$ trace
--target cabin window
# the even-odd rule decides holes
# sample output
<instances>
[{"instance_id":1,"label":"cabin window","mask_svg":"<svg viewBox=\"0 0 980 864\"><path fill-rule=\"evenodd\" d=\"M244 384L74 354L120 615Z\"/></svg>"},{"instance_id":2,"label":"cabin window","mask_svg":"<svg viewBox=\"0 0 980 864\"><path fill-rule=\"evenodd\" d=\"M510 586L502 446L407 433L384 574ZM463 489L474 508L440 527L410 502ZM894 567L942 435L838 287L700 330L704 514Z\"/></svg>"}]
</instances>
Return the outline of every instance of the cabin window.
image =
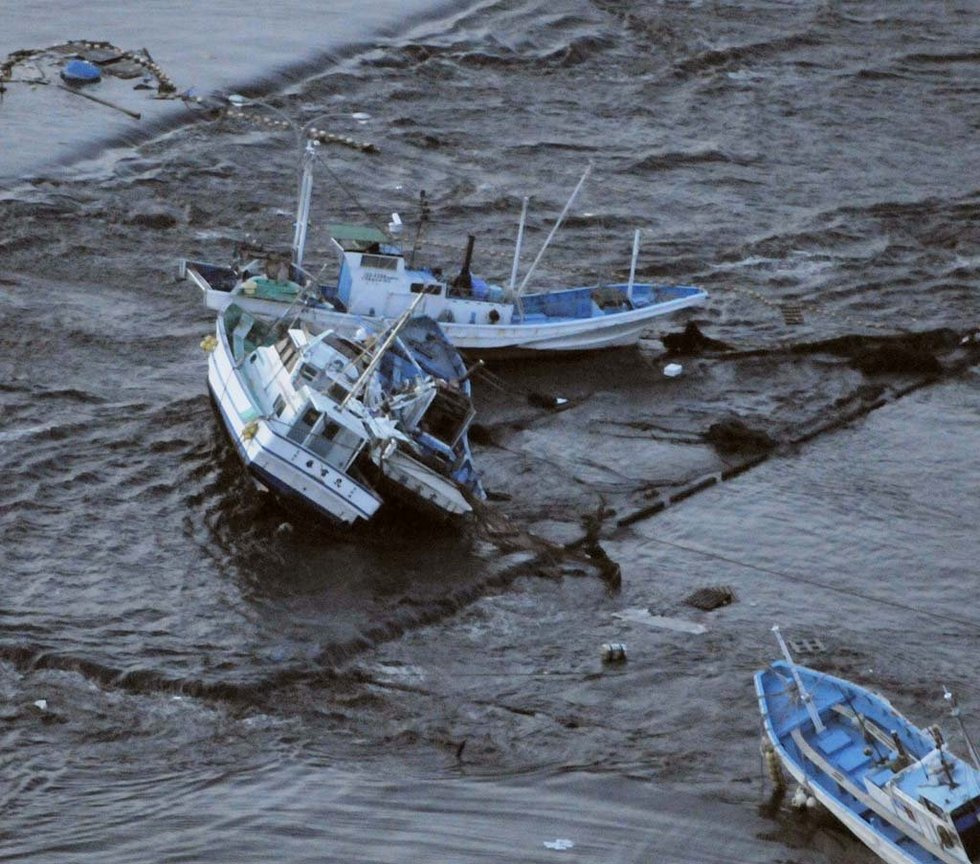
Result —
<instances>
[{"instance_id":1,"label":"cabin window","mask_svg":"<svg viewBox=\"0 0 980 864\"><path fill-rule=\"evenodd\" d=\"M397 270L398 262L398 258L389 256L363 254L361 260L362 266L369 268L387 270Z\"/></svg>"},{"instance_id":2,"label":"cabin window","mask_svg":"<svg viewBox=\"0 0 980 864\"><path fill-rule=\"evenodd\" d=\"M275 400L273 406L273 412L276 417L280 417L285 407L285 400L282 395L278 395Z\"/></svg>"},{"instance_id":3,"label":"cabin window","mask_svg":"<svg viewBox=\"0 0 980 864\"><path fill-rule=\"evenodd\" d=\"M348 391L342 384L335 382L329 388L327 392L328 396L338 402L342 401L348 396Z\"/></svg>"},{"instance_id":4,"label":"cabin window","mask_svg":"<svg viewBox=\"0 0 980 864\"><path fill-rule=\"evenodd\" d=\"M315 367L304 362L300 367L299 374L302 378L308 382L312 382L316 378L318 371Z\"/></svg>"},{"instance_id":5,"label":"cabin window","mask_svg":"<svg viewBox=\"0 0 980 864\"><path fill-rule=\"evenodd\" d=\"M294 424L287 434L288 439L299 444L303 443L319 419L321 415L311 406L304 411L302 415Z\"/></svg>"},{"instance_id":6,"label":"cabin window","mask_svg":"<svg viewBox=\"0 0 980 864\"><path fill-rule=\"evenodd\" d=\"M357 434L335 423L328 421L322 433L311 437L307 446L327 463L340 470L346 470L361 448L363 441Z\"/></svg>"},{"instance_id":7,"label":"cabin window","mask_svg":"<svg viewBox=\"0 0 980 864\"><path fill-rule=\"evenodd\" d=\"M411 284L410 289L412 293L422 293L426 294L437 295L440 293L441 287L439 284L428 284L416 282Z\"/></svg>"}]
</instances>

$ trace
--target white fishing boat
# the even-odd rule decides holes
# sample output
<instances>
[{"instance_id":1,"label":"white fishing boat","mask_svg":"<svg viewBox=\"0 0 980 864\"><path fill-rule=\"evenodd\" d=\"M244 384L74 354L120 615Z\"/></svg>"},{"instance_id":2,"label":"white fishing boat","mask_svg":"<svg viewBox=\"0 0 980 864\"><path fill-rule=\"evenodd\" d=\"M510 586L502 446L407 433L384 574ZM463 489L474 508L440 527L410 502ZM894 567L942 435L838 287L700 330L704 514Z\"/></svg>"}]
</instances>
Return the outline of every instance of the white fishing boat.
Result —
<instances>
[{"instance_id":1,"label":"white fishing boat","mask_svg":"<svg viewBox=\"0 0 980 864\"><path fill-rule=\"evenodd\" d=\"M474 238L471 234L459 272L452 278L443 277L441 269L415 264L417 249L406 253L397 242L403 225L395 213L387 234L376 228L340 225L331 226L331 239L339 261L337 282L321 284L301 267L309 216L316 141L309 141L305 151L293 242L288 255L245 257L229 266L182 259L178 277L190 279L201 291L207 308L220 312L233 301L255 315L276 316L286 304L295 304L301 317L319 327L353 330L365 320L391 322L422 296L416 311L437 320L456 348L483 356L531 355L552 352L578 352L633 344L656 318L703 304L708 296L702 288L688 285L638 283L635 278L639 247L639 231L635 232L628 281L542 291L529 291L536 268L586 178L586 171L523 279L517 280L527 209L527 198L522 209L510 280L506 287L490 283L471 273Z\"/></svg>"},{"instance_id":2,"label":"white fishing boat","mask_svg":"<svg viewBox=\"0 0 980 864\"><path fill-rule=\"evenodd\" d=\"M445 517L471 512L468 496L483 496L464 433L473 415L461 383L438 379L424 370L397 334L412 316L410 309L386 333L346 336L328 329L312 334L308 328L261 321L234 303L217 316L215 333L201 344L209 353L208 386L232 442L259 487L305 504L333 521L348 525L373 517L388 494Z\"/></svg>"},{"instance_id":3,"label":"white fishing boat","mask_svg":"<svg viewBox=\"0 0 980 864\"><path fill-rule=\"evenodd\" d=\"M890 864L977 864L980 860L980 759L961 724L973 765L951 754L938 727L921 730L901 715L885 698L857 684L795 664L777 628L773 628L786 659L755 674L755 685L764 724L764 749L800 784L800 799L818 801L882 859ZM947 691L954 717L960 718L955 702Z\"/></svg>"}]
</instances>

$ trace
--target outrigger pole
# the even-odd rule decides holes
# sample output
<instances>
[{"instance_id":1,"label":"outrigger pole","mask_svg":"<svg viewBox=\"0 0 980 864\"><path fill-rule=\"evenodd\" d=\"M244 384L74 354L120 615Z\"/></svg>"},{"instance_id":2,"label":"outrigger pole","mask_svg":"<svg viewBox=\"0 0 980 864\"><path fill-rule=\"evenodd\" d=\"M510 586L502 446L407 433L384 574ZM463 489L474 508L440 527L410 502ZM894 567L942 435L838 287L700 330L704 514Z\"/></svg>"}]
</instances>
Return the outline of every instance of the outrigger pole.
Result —
<instances>
[{"instance_id":1,"label":"outrigger pole","mask_svg":"<svg viewBox=\"0 0 980 864\"><path fill-rule=\"evenodd\" d=\"M525 196L523 200L518 232L515 249L509 288L513 292L515 288L520 255L522 246L529 200L529 196Z\"/></svg>"},{"instance_id":2,"label":"outrigger pole","mask_svg":"<svg viewBox=\"0 0 980 864\"><path fill-rule=\"evenodd\" d=\"M788 648L782 636L778 625L773 625L772 630L788 663L802 700L818 734L826 730L813 703L811 695L804 685Z\"/></svg>"},{"instance_id":3,"label":"outrigger pole","mask_svg":"<svg viewBox=\"0 0 980 864\"><path fill-rule=\"evenodd\" d=\"M554 236L561 225L585 181L590 173L594 165L590 162L567 202L565 206L521 283L517 293L522 294L533 272L540 261Z\"/></svg>"},{"instance_id":4,"label":"outrigger pole","mask_svg":"<svg viewBox=\"0 0 980 864\"><path fill-rule=\"evenodd\" d=\"M640 242L640 229L635 229L631 261L627 291L627 299L631 301L634 282Z\"/></svg>"}]
</instances>

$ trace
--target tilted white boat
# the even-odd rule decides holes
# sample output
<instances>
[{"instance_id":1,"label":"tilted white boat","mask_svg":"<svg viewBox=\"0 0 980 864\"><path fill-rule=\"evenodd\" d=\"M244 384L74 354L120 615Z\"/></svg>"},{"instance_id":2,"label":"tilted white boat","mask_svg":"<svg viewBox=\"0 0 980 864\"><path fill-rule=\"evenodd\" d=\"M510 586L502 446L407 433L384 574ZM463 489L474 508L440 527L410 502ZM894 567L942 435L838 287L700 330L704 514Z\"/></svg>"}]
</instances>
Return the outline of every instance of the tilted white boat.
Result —
<instances>
[{"instance_id":1,"label":"tilted white boat","mask_svg":"<svg viewBox=\"0 0 980 864\"><path fill-rule=\"evenodd\" d=\"M812 796L888 864L977 864L980 860L980 760L963 728L973 765L950 753L937 726L923 731L901 716L886 699L860 685L795 664L777 628L773 627L786 658L755 674L755 686L764 723L764 746L801 786L803 797Z\"/></svg>"},{"instance_id":2,"label":"tilted white boat","mask_svg":"<svg viewBox=\"0 0 980 864\"><path fill-rule=\"evenodd\" d=\"M258 485L288 499L300 501L337 523L350 524L373 517L388 493L444 517L471 512L468 496L484 496L466 444L465 431L473 413L463 384L435 377L422 369L410 349L398 339L398 329L409 322L410 310L386 334L359 333L356 339L326 329L312 336L306 328L263 323L234 303L217 316L215 335L201 343L209 352L208 385L229 436Z\"/></svg>"},{"instance_id":3,"label":"tilted white boat","mask_svg":"<svg viewBox=\"0 0 980 864\"><path fill-rule=\"evenodd\" d=\"M653 319L705 303L708 294L697 286L637 283L634 278L639 248L639 231L635 235L628 282L532 292L526 290L536 266L573 201L572 196L521 283L516 282L526 211L522 212L509 287L490 284L470 272L474 239L471 235L459 273L452 279L443 278L441 270L415 265L415 249L406 254L392 237L375 228L339 225L331 227L331 239L339 258L339 275L336 284L321 285L301 268L309 214L314 142L309 143L304 160L304 173L291 252L270 265L268 258L246 258L229 267L201 261L181 260L179 276L190 279L201 291L208 308L219 312L233 301L255 315L276 316L285 305L294 304L302 318L324 328L354 329L365 319L390 322L421 297L417 312L436 319L456 348L483 356L512 356L584 351L634 344ZM401 223L396 214L390 228L400 230Z\"/></svg>"}]
</instances>

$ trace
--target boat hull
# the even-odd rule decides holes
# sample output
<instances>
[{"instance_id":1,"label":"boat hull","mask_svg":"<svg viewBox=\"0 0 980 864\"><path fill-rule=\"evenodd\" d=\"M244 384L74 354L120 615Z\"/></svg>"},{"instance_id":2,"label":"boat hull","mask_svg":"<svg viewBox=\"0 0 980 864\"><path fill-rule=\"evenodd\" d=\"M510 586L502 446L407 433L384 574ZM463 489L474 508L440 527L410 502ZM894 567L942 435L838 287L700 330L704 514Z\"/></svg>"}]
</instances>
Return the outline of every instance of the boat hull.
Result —
<instances>
[{"instance_id":1,"label":"boat hull","mask_svg":"<svg viewBox=\"0 0 980 864\"><path fill-rule=\"evenodd\" d=\"M340 471L321 464L283 435L279 434L268 421L257 414L245 384L235 368L219 320L217 345L210 353L208 364L208 386L223 426L244 465L260 486L273 490L279 495L302 504L336 524L349 525L371 518L381 505L381 499L367 488Z\"/></svg>"},{"instance_id":2,"label":"boat hull","mask_svg":"<svg viewBox=\"0 0 980 864\"><path fill-rule=\"evenodd\" d=\"M516 324L473 324L440 321L439 324L446 336L457 349L468 354L501 358L601 350L635 344L643 332L658 318L703 305L708 296L703 291L694 290L683 296L642 307L620 310L585 318L562 318ZM220 313L233 301L253 315L267 319L277 317L285 311L285 303L215 288L192 267L185 267L184 273L201 291L207 308ZM325 303L309 302L291 308L298 316L319 328L330 328L351 333L364 324L364 317L339 311ZM390 325L392 319L376 319Z\"/></svg>"}]
</instances>

